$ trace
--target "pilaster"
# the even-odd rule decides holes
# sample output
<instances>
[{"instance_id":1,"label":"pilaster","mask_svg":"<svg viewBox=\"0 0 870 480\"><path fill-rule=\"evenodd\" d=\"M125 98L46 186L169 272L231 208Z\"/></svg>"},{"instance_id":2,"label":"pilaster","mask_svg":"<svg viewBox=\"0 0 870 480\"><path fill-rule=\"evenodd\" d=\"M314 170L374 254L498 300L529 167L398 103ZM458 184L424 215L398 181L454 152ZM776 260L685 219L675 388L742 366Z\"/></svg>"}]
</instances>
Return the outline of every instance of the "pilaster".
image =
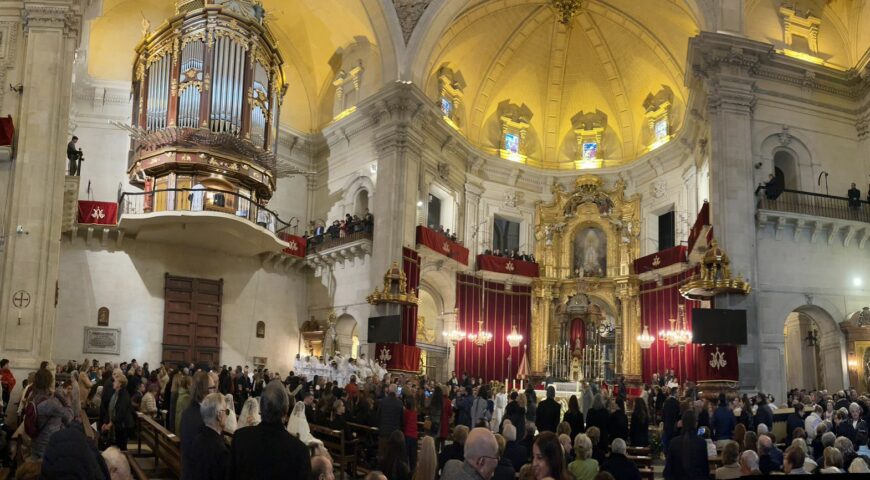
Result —
<instances>
[{"instance_id":1,"label":"pilaster","mask_svg":"<svg viewBox=\"0 0 870 480\"><path fill-rule=\"evenodd\" d=\"M47 0L38 2L25 0L23 4L24 52L21 82L25 89L21 97L17 152L12 180L12 194L8 212L8 231L20 232L10 236L2 275L0 303L0 346L17 367L34 368L42 360L51 358L56 302L63 201L65 157L72 85L71 81L74 53L78 44L82 21L80 0Z\"/></svg>"}]
</instances>

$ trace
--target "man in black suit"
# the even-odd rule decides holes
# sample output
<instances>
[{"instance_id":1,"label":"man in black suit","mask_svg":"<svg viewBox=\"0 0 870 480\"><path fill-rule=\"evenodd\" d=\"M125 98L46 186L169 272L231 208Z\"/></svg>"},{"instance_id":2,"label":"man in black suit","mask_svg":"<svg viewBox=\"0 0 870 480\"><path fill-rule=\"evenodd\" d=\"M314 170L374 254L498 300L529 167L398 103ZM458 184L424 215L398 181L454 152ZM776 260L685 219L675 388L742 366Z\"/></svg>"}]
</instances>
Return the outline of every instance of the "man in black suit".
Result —
<instances>
[{"instance_id":1,"label":"man in black suit","mask_svg":"<svg viewBox=\"0 0 870 480\"><path fill-rule=\"evenodd\" d=\"M503 428L503 435L506 441L506 444L503 457L509 460L514 468L515 472L519 472L523 465L528 464L528 452L524 446L520 445L517 441L517 428L511 423L509 424L505 424Z\"/></svg>"},{"instance_id":2,"label":"man in black suit","mask_svg":"<svg viewBox=\"0 0 870 480\"><path fill-rule=\"evenodd\" d=\"M851 182L851 187L846 194L848 194L849 206L853 209L857 209L860 207L861 195L860 190L856 188L856 184Z\"/></svg>"},{"instance_id":3,"label":"man in black suit","mask_svg":"<svg viewBox=\"0 0 870 480\"><path fill-rule=\"evenodd\" d=\"M676 425L680 416L680 408L678 400L676 398L676 388L672 388L667 398L664 402L662 409L663 435L663 444L667 452L669 441L676 435Z\"/></svg>"},{"instance_id":4,"label":"man in black suit","mask_svg":"<svg viewBox=\"0 0 870 480\"><path fill-rule=\"evenodd\" d=\"M207 372L199 371L193 377L190 405L182 413L180 428L182 463L181 480L192 480L192 474L195 464L198 460L193 456L193 443L204 424L201 414L201 403L210 391L216 391L216 385L212 384Z\"/></svg>"},{"instance_id":5,"label":"man in black suit","mask_svg":"<svg viewBox=\"0 0 870 480\"><path fill-rule=\"evenodd\" d=\"M540 402L537 407L536 420L536 425L539 432L543 432L547 431L555 433L560 421L561 406L554 400L555 394L555 389L552 385L547 388L546 399Z\"/></svg>"},{"instance_id":6,"label":"man in black suit","mask_svg":"<svg viewBox=\"0 0 870 480\"><path fill-rule=\"evenodd\" d=\"M200 413L204 424L193 442L191 455L196 461L192 464L193 470L189 476L194 480L223 480L226 476L227 468L229 461L229 453L225 442L222 436L223 429L229 414L224 396L219 393L211 393L205 397L200 406Z\"/></svg>"},{"instance_id":7,"label":"man in black suit","mask_svg":"<svg viewBox=\"0 0 870 480\"><path fill-rule=\"evenodd\" d=\"M231 451L229 479L263 479L278 478L292 480L308 480L310 473L310 456L307 448L300 440L289 433L283 425L289 406L289 398L286 390L280 382L270 382L264 389L261 398L261 423L256 426L240 429L235 432Z\"/></svg>"},{"instance_id":8,"label":"man in black suit","mask_svg":"<svg viewBox=\"0 0 870 480\"><path fill-rule=\"evenodd\" d=\"M697 421L695 412L690 409L682 414L682 435L671 440L668 446L664 471L664 479L669 480L673 479L704 480L709 479L709 465L707 455L706 441L696 433Z\"/></svg>"}]
</instances>

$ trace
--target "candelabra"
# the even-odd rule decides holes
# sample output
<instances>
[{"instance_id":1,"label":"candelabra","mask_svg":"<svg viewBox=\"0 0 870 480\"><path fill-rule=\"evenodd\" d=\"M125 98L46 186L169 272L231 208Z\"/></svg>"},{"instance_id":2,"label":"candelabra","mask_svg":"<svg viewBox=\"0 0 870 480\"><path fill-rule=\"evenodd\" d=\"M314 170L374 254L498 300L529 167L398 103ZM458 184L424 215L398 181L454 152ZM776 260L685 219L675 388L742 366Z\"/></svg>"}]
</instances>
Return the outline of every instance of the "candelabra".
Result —
<instances>
[{"instance_id":1,"label":"candelabra","mask_svg":"<svg viewBox=\"0 0 870 480\"><path fill-rule=\"evenodd\" d=\"M664 330L659 333L659 339L665 342L670 347L685 347L692 339L692 333L688 330L687 325L684 305L679 305L678 310L678 316L679 320L673 318L669 319L670 325L670 330Z\"/></svg>"},{"instance_id":2,"label":"candelabra","mask_svg":"<svg viewBox=\"0 0 870 480\"><path fill-rule=\"evenodd\" d=\"M492 340L493 334L483 329L484 320L478 320L478 332L468 334L467 338L477 347L482 347Z\"/></svg>"}]
</instances>

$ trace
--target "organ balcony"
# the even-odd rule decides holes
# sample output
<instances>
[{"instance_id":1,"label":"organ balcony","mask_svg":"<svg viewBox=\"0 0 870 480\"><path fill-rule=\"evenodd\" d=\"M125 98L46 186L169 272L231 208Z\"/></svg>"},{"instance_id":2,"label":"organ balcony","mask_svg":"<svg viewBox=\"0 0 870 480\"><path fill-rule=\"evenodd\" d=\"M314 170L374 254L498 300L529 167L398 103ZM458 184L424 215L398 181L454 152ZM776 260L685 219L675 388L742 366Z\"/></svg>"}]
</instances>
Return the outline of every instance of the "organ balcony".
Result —
<instances>
[{"instance_id":1,"label":"organ balcony","mask_svg":"<svg viewBox=\"0 0 870 480\"><path fill-rule=\"evenodd\" d=\"M152 32L148 30L137 48L133 68L133 100L132 125L124 125L132 137L127 173L130 184L141 191L125 193L119 205L119 227L129 235L158 242L187 244L240 254L257 254L281 250L288 245L274 235L287 226L266 205L276 189L276 154L280 104L286 89L282 59L274 38L265 23L265 13L259 4L247 1L216 3L209 1L176 0L176 14ZM305 173L291 169L284 174Z\"/></svg>"}]
</instances>

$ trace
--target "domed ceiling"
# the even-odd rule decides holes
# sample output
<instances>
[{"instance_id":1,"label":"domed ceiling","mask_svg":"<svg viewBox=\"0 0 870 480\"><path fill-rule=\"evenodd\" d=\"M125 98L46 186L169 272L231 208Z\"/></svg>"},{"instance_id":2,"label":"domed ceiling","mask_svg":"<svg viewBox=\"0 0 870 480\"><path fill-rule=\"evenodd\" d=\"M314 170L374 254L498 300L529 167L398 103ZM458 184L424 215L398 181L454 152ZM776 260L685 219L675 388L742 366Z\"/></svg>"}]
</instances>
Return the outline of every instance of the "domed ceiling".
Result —
<instances>
[{"instance_id":1,"label":"domed ceiling","mask_svg":"<svg viewBox=\"0 0 870 480\"><path fill-rule=\"evenodd\" d=\"M431 79L426 91L438 94L438 73L444 66L460 74L464 82L462 131L472 142L491 150L499 149L501 139L501 117L505 110L521 110L528 118L527 149L528 163L548 168L574 169L579 155L574 130L578 114L603 113L606 117L606 128L598 152L604 166L615 166L632 160L649 149L654 140L645 113L644 100L664 90L671 92L670 133L676 132L682 123L688 94L684 85L684 70L688 39L698 32L698 24L689 8L681 1L593 0L581 2L569 19L551 1L509 0L489 0L473 3L452 22L430 57Z\"/></svg>"}]
</instances>

